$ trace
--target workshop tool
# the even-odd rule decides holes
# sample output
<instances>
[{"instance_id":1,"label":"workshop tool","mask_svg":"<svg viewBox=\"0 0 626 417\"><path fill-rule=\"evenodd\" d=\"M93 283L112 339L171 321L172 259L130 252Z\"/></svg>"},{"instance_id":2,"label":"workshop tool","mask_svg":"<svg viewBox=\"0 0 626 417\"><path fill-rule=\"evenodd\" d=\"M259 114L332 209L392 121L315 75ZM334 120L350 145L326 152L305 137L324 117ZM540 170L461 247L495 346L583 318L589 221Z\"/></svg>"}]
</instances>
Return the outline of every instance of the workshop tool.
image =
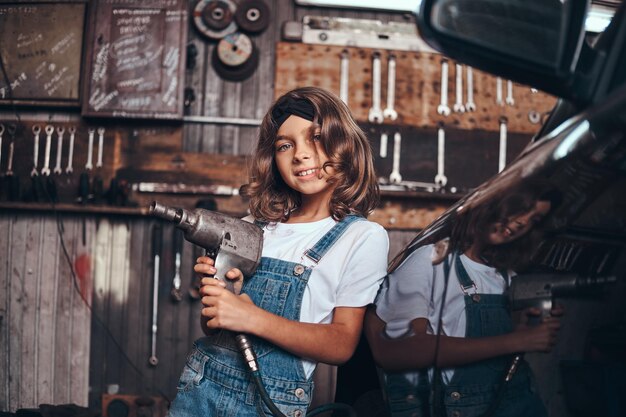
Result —
<instances>
[{"instance_id":1,"label":"workshop tool","mask_svg":"<svg viewBox=\"0 0 626 417\"><path fill-rule=\"evenodd\" d=\"M463 80L462 73L462 65L457 63L455 66L455 80L456 100L453 106L453 111L457 113L464 113L466 109L463 103L463 89L462 78Z\"/></svg>"},{"instance_id":2,"label":"workshop tool","mask_svg":"<svg viewBox=\"0 0 626 417\"><path fill-rule=\"evenodd\" d=\"M50 170L50 159L51 147L52 135L54 131L54 127L51 125L47 125L45 128L46 138L44 156L44 162L43 167L41 170L41 174L45 176L49 176L51 171Z\"/></svg>"},{"instance_id":3,"label":"workshop tool","mask_svg":"<svg viewBox=\"0 0 626 417\"><path fill-rule=\"evenodd\" d=\"M263 0L240 0L237 5L237 9L235 13L235 20L240 29L252 33L258 33L264 31L268 26L271 21L271 14L268 6Z\"/></svg>"},{"instance_id":4,"label":"workshop tool","mask_svg":"<svg viewBox=\"0 0 626 417\"><path fill-rule=\"evenodd\" d=\"M34 136L33 159L33 168L30 173L31 179L31 197L33 201L38 201L42 197L44 192L42 183L37 169L38 163L39 147L39 143L41 128L39 125L32 125L32 131Z\"/></svg>"},{"instance_id":5,"label":"workshop tool","mask_svg":"<svg viewBox=\"0 0 626 417\"><path fill-rule=\"evenodd\" d=\"M394 107L395 105L395 94L396 72L396 58L394 54L390 54L388 60L388 71L387 94L387 105L383 112L383 116L392 120L397 120L398 114Z\"/></svg>"},{"instance_id":6,"label":"workshop tool","mask_svg":"<svg viewBox=\"0 0 626 417\"><path fill-rule=\"evenodd\" d=\"M7 129L7 133L10 135L10 139L8 155L6 175L5 179L8 183L8 199L11 201L16 201L20 200L21 196L21 186L19 176L15 174L12 168L13 166L14 151L15 145L15 134L17 130L17 126L13 123L8 125Z\"/></svg>"},{"instance_id":7,"label":"workshop tool","mask_svg":"<svg viewBox=\"0 0 626 417\"><path fill-rule=\"evenodd\" d=\"M73 173L73 161L74 143L75 139L76 129L74 126L70 126L68 130L70 135L70 138L68 160L67 166L65 170L66 173L69 174Z\"/></svg>"},{"instance_id":8,"label":"workshop tool","mask_svg":"<svg viewBox=\"0 0 626 417\"><path fill-rule=\"evenodd\" d=\"M83 204L87 203L91 197L90 192L90 174L93 168L92 160L93 154L93 143L94 139L95 129L89 127L88 132L88 145L87 158L84 170L80 175L79 180L79 202Z\"/></svg>"},{"instance_id":9,"label":"workshop tool","mask_svg":"<svg viewBox=\"0 0 626 417\"><path fill-rule=\"evenodd\" d=\"M95 174L93 180L92 188L93 199L96 203L101 201L103 197L104 191L103 180L102 176L103 156L103 142L104 138L105 128L101 127L97 128L98 138L98 149L96 167Z\"/></svg>"},{"instance_id":10,"label":"workshop tool","mask_svg":"<svg viewBox=\"0 0 626 417\"><path fill-rule=\"evenodd\" d=\"M341 54L340 65L340 98L346 105L348 104L349 94L349 54L348 50L344 49Z\"/></svg>"},{"instance_id":11,"label":"workshop tool","mask_svg":"<svg viewBox=\"0 0 626 417\"><path fill-rule=\"evenodd\" d=\"M397 184L402 181L402 177L400 173L400 165L401 143L401 135L399 131L394 134L394 141L393 158L392 171L389 176L389 182L393 184Z\"/></svg>"},{"instance_id":12,"label":"workshop tool","mask_svg":"<svg viewBox=\"0 0 626 417\"><path fill-rule=\"evenodd\" d=\"M507 147L507 118L502 116L499 120L499 134L500 132L499 141L499 157L498 172L500 172L504 169L506 165Z\"/></svg>"},{"instance_id":13,"label":"workshop tool","mask_svg":"<svg viewBox=\"0 0 626 417\"><path fill-rule=\"evenodd\" d=\"M216 40L221 39L227 35L234 33L238 27L234 19L234 15L238 6L233 0L201 0L196 3L192 14L194 24L199 31L210 39Z\"/></svg>"},{"instance_id":14,"label":"workshop tool","mask_svg":"<svg viewBox=\"0 0 626 417\"><path fill-rule=\"evenodd\" d=\"M151 341L151 355L149 358L149 364L155 367L158 363L158 359L156 355L157 332L158 326L158 299L160 264L160 260L162 248L162 225L158 223L154 225L152 232L152 243L153 265L153 289L152 312L152 319L151 332L152 336Z\"/></svg>"},{"instance_id":15,"label":"workshop tool","mask_svg":"<svg viewBox=\"0 0 626 417\"><path fill-rule=\"evenodd\" d=\"M235 267L241 270L245 278L251 276L256 269L260 261L263 241L262 236L262 230L256 225L231 216L199 208L191 210L168 207L153 201L149 209L151 215L173 222L183 231L185 239L194 244L202 247L215 262L215 267L220 275L214 277L225 281L229 290L238 294L241 288L242 282L224 279L223 274Z\"/></svg>"},{"instance_id":16,"label":"workshop tool","mask_svg":"<svg viewBox=\"0 0 626 417\"><path fill-rule=\"evenodd\" d=\"M383 122L383 114L381 106L381 63L380 52L377 51L373 53L372 60L372 75L373 79L372 92L372 105L369 111L368 120L372 123L377 123L379 124Z\"/></svg>"},{"instance_id":17,"label":"workshop tool","mask_svg":"<svg viewBox=\"0 0 626 417\"><path fill-rule=\"evenodd\" d=\"M61 166L62 151L63 139L65 128L62 126L57 126L56 130L58 138L57 139L57 143L56 164L54 170L53 168L53 173L57 175L61 174L62 171Z\"/></svg>"},{"instance_id":18,"label":"workshop tool","mask_svg":"<svg viewBox=\"0 0 626 417\"><path fill-rule=\"evenodd\" d=\"M386 158L387 156L388 139L388 135L385 131L381 133L380 141L380 145L379 154L380 158Z\"/></svg>"},{"instance_id":19,"label":"workshop tool","mask_svg":"<svg viewBox=\"0 0 626 417\"><path fill-rule=\"evenodd\" d=\"M496 104L500 106L504 106L503 95L502 77L497 77L496 80Z\"/></svg>"},{"instance_id":20,"label":"workshop tool","mask_svg":"<svg viewBox=\"0 0 626 417\"><path fill-rule=\"evenodd\" d=\"M240 32L236 32L227 35L221 39L213 50L211 63L215 71L221 78L231 81L242 81L250 77L255 71L258 65L260 53L253 41L248 35Z\"/></svg>"},{"instance_id":21,"label":"workshop tool","mask_svg":"<svg viewBox=\"0 0 626 417\"><path fill-rule=\"evenodd\" d=\"M514 106L515 102L513 95L513 84L511 80L507 80L507 94L505 100L506 104L510 106Z\"/></svg>"},{"instance_id":22,"label":"workshop tool","mask_svg":"<svg viewBox=\"0 0 626 417\"><path fill-rule=\"evenodd\" d=\"M5 129L4 125L0 123L0 168L1 170L2 154L2 150L3 134Z\"/></svg>"},{"instance_id":23,"label":"workshop tool","mask_svg":"<svg viewBox=\"0 0 626 417\"><path fill-rule=\"evenodd\" d=\"M175 257L174 263L175 267L174 276L172 282L171 296L174 301L179 302L182 300L181 283L180 270L183 247L183 232L177 228L173 228L173 242Z\"/></svg>"},{"instance_id":24,"label":"workshop tool","mask_svg":"<svg viewBox=\"0 0 626 417\"><path fill-rule=\"evenodd\" d=\"M468 112L472 112L476 110L476 106L474 101L473 78L473 68L469 66L466 67L467 87L467 101L465 105L465 110Z\"/></svg>"},{"instance_id":25,"label":"workshop tool","mask_svg":"<svg viewBox=\"0 0 626 417\"><path fill-rule=\"evenodd\" d=\"M438 141L437 162L437 173L433 181L441 188L445 187L447 183L447 178L445 175L445 132L443 122L438 125L437 137Z\"/></svg>"},{"instance_id":26,"label":"workshop tool","mask_svg":"<svg viewBox=\"0 0 626 417\"><path fill-rule=\"evenodd\" d=\"M441 62L441 80L440 103L437 109L437 113L443 116L448 116L451 112L450 108L448 105L448 62L445 58Z\"/></svg>"}]
</instances>

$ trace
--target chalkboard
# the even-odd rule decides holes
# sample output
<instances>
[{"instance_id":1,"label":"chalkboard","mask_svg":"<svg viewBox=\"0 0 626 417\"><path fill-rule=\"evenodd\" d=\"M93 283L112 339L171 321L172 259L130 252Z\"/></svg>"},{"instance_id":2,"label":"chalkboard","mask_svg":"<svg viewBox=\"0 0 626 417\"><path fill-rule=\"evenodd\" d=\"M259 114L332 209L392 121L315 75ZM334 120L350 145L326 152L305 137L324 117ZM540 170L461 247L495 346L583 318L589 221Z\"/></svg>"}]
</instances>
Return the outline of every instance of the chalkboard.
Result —
<instances>
[{"instance_id":1,"label":"chalkboard","mask_svg":"<svg viewBox=\"0 0 626 417\"><path fill-rule=\"evenodd\" d=\"M85 78L85 98L83 102L82 115L89 116L154 119L183 119L183 84L187 29L187 8L185 0L102 0L94 3L90 24L91 30L88 51L88 72Z\"/></svg>"},{"instance_id":2,"label":"chalkboard","mask_svg":"<svg viewBox=\"0 0 626 417\"><path fill-rule=\"evenodd\" d=\"M0 57L5 74L0 71L0 105L14 104L79 106L80 102L81 69L85 20L87 5L86 0L69 2L0 2Z\"/></svg>"}]
</instances>

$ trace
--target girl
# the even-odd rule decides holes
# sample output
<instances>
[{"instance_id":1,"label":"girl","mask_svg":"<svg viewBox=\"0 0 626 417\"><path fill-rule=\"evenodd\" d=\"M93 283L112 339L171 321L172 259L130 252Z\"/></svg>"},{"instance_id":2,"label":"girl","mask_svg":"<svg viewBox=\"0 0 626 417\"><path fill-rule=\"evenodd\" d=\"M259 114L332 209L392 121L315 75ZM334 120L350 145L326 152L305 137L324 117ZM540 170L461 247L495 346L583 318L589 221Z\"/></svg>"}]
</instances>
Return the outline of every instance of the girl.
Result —
<instances>
[{"instance_id":1,"label":"girl","mask_svg":"<svg viewBox=\"0 0 626 417\"><path fill-rule=\"evenodd\" d=\"M559 322L558 318L550 317L537 326L520 325L513 330L504 292L509 282L510 270L522 268L528 261L539 236L538 225L559 200L556 193L534 184L507 195L502 199L467 211L459 216L453 225L449 240L420 247L409 253L402 253L383 285L376 301L376 311L367 311L366 334L376 362L384 370L383 385L392 416L482 416L492 406L497 416L546 416L545 406L533 390L532 376L528 365L522 361L510 382L499 392L499 388L515 354L520 352L549 351L555 343ZM553 316L562 314L561 308L553 310ZM532 309L527 315L540 313Z\"/></svg>"},{"instance_id":2,"label":"girl","mask_svg":"<svg viewBox=\"0 0 626 417\"><path fill-rule=\"evenodd\" d=\"M203 278L201 323L207 337L196 341L178 385L178 393L170 410L170 416L244 416L272 415L261 400L229 331L248 334L258 357L263 385L281 412L288 416L304 416L313 393L312 374L318 361L339 365L350 358L358 342L366 306L373 301L379 285L386 273L388 239L386 231L379 225L364 219L377 204L378 190L369 141L352 118L348 109L336 96L318 88L308 87L288 92L277 100L262 121L256 152L252 160L250 182L246 192L250 198L250 219L264 229L263 258L254 275L244 280L241 294L237 295L226 290L224 282L209 278ZM200 274L216 274L213 259L200 256L194 270ZM244 277L237 268L226 272L226 279L240 280Z\"/></svg>"}]
</instances>

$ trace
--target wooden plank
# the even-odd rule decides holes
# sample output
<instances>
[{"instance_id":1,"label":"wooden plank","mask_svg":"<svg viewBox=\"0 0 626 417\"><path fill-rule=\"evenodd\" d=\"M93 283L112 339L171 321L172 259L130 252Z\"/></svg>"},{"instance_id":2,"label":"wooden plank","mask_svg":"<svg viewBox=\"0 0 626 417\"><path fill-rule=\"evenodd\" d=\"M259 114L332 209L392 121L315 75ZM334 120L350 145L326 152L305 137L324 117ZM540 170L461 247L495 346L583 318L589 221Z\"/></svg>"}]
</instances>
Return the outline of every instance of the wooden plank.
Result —
<instances>
[{"instance_id":1,"label":"wooden plank","mask_svg":"<svg viewBox=\"0 0 626 417\"><path fill-rule=\"evenodd\" d=\"M476 112L464 113L453 113L447 117L437 114L437 108L440 102L442 61L446 60L449 66L448 87L448 103L451 107L455 100L455 63L439 54L336 46L280 42L276 47L276 76L275 97L279 96L293 88L311 85L322 87L338 94L339 90L341 53L345 50L349 52L350 64L348 104L356 120L366 122L372 102L372 57L374 52L379 52L381 57L382 101L383 107L387 93L387 65L390 54L396 55L396 76L395 107L398 111L398 119L394 121L385 118L384 125L407 125L419 127L433 127L441 122L459 129L479 129L491 131L499 131L499 118L504 117L508 118L508 132L535 133L540 125L529 123L528 114L533 111L543 114L551 110L555 102L554 98L543 93L532 93L530 88L513 83L515 106L499 106L495 103L496 77L478 70L473 70L474 88L474 98L477 108ZM506 96L506 80L503 80L503 96Z\"/></svg>"},{"instance_id":2,"label":"wooden plank","mask_svg":"<svg viewBox=\"0 0 626 417\"><path fill-rule=\"evenodd\" d=\"M7 262L0 262L0 410L10 410L9 405L10 379L10 335L9 331L10 323L10 296L11 298L10 286L11 268L12 264L11 251L13 224L12 220L13 216L0 215L0 236L6 236L6 239L0 239L0 259L5 259Z\"/></svg>"},{"instance_id":3,"label":"wooden plank","mask_svg":"<svg viewBox=\"0 0 626 417\"><path fill-rule=\"evenodd\" d=\"M43 216L42 220L40 259L38 271L39 280L37 310L38 316L36 320L37 326L36 330L37 362L37 385L36 398L37 404L44 403L54 403L53 390L55 382L54 371L54 361L56 353L55 337L56 297L58 284L59 250L56 220L54 216Z\"/></svg>"}]
</instances>

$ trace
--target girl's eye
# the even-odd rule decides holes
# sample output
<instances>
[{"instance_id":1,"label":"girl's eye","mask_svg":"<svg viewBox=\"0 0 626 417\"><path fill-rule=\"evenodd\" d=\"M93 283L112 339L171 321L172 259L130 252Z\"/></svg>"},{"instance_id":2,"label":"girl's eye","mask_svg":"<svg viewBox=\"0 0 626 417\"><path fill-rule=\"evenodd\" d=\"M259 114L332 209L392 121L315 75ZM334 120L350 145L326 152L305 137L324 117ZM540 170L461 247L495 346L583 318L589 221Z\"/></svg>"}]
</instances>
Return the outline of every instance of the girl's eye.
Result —
<instances>
[{"instance_id":1,"label":"girl's eye","mask_svg":"<svg viewBox=\"0 0 626 417\"><path fill-rule=\"evenodd\" d=\"M318 133L313 135L313 140L316 141L320 141L321 139L321 134Z\"/></svg>"},{"instance_id":2,"label":"girl's eye","mask_svg":"<svg viewBox=\"0 0 626 417\"><path fill-rule=\"evenodd\" d=\"M285 143L277 145L276 150L278 152L282 152L288 150L291 145L288 143Z\"/></svg>"}]
</instances>

